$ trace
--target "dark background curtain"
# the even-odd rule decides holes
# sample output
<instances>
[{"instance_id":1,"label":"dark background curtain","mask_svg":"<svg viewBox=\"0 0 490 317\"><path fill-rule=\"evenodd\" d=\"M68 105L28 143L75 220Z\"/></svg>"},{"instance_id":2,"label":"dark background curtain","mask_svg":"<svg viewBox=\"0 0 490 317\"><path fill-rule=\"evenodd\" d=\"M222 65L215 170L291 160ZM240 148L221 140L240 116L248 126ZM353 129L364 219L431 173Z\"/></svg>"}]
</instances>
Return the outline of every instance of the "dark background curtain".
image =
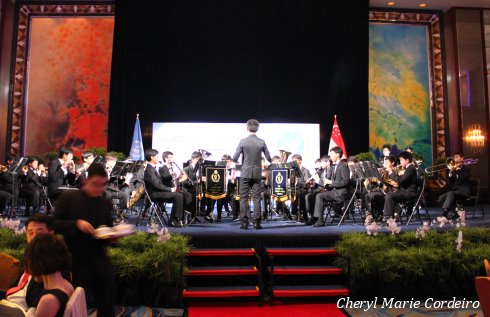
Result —
<instances>
[{"instance_id":1,"label":"dark background curtain","mask_svg":"<svg viewBox=\"0 0 490 317\"><path fill-rule=\"evenodd\" d=\"M111 87L108 149L129 152L136 114L140 114L145 148L151 147L151 126L153 122L245 122L250 118L257 118L260 122L317 123L321 125L320 145L322 154L327 152L334 114L338 115L339 123L349 155L368 150L368 1L282 0L177 0L157 1L147 0L129 1L116 1L116 18Z\"/></svg>"}]
</instances>

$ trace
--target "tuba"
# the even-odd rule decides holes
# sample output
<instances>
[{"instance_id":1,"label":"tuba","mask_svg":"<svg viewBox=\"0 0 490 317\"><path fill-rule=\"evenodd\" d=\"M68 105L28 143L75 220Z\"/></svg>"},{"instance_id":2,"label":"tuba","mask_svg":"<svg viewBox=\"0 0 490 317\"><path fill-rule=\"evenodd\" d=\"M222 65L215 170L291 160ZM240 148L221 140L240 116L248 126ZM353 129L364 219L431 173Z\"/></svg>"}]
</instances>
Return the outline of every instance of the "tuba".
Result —
<instances>
[{"instance_id":1,"label":"tuba","mask_svg":"<svg viewBox=\"0 0 490 317\"><path fill-rule=\"evenodd\" d=\"M145 191L145 187L142 183L137 189L134 194L134 195L131 196L129 201L128 204L128 209L131 209L138 200L144 195Z\"/></svg>"},{"instance_id":2,"label":"tuba","mask_svg":"<svg viewBox=\"0 0 490 317\"><path fill-rule=\"evenodd\" d=\"M291 154L291 152L283 150L279 150L280 153L281 163L285 163L287 162L288 158Z\"/></svg>"}]
</instances>

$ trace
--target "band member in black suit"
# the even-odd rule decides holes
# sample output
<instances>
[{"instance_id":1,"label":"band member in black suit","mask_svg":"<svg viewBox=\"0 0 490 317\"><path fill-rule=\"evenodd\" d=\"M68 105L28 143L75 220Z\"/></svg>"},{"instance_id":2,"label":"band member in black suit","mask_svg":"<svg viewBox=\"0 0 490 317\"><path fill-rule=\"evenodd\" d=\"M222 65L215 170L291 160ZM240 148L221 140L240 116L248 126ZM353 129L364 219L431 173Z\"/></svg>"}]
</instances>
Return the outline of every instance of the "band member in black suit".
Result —
<instances>
[{"instance_id":1,"label":"band member in black suit","mask_svg":"<svg viewBox=\"0 0 490 317\"><path fill-rule=\"evenodd\" d=\"M397 191L389 193L385 196L384 211L384 217L386 221L390 217L397 219L399 215L395 211L395 202L405 202L411 200L415 198L417 194L417 173L415 168L412 162L412 155L408 152L404 151L399 155L399 159L402 171L398 172L399 177L398 178L399 188Z\"/></svg>"},{"instance_id":2,"label":"band member in black suit","mask_svg":"<svg viewBox=\"0 0 490 317\"><path fill-rule=\"evenodd\" d=\"M199 151L194 151L191 155L191 159L188 161L189 165L183 168L183 172L187 175L188 179L185 179L182 183L183 189L189 193L192 199L191 203L187 206L187 210L191 213L191 224L201 222L197 216L197 203L198 181L199 174L200 172L198 166L199 163L202 159L202 155Z\"/></svg>"},{"instance_id":3,"label":"band member in black suit","mask_svg":"<svg viewBox=\"0 0 490 317\"><path fill-rule=\"evenodd\" d=\"M237 162L240 156L242 156L242 163L240 179L240 218L242 222L241 229L248 229L249 220L247 203L250 197L250 192L252 189L252 198L254 206L254 229L262 229L260 223L261 219L260 202L260 186L262 179L262 173L261 158L263 153L268 162L272 161L269 151L264 140L257 137L256 134L259 128L259 122L254 119L247 120L247 129L250 134L247 138L241 140L233 157L233 161Z\"/></svg>"},{"instance_id":4,"label":"band member in black suit","mask_svg":"<svg viewBox=\"0 0 490 317\"><path fill-rule=\"evenodd\" d=\"M455 153L454 156L455 165L449 167L449 190L447 193L443 194L438 197L438 202L442 204L443 212L442 216L448 218L448 214L450 209L454 207L456 199L464 199L470 196L470 170L467 166L463 164L464 160L464 157L462 153ZM452 218L455 219L458 217L457 213L455 212Z\"/></svg>"},{"instance_id":5,"label":"band member in black suit","mask_svg":"<svg viewBox=\"0 0 490 317\"><path fill-rule=\"evenodd\" d=\"M172 204L172 208L169 226L182 227L182 222L184 210L183 207L184 200L183 195L177 192L177 187L168 187L163 184L159 173L156 168L159 161L158 156L158 151L154 149L145 149L145 159L147 162L147 166L144 173L145 186L151 199L156 201L171 202Z\"/></svg>"},{"instance_id":6,"label":"band member in black suit","mask_svg":"<svg viewBox=\"0 0 490 317\"><path fill-rule=\"evenodd\" d=\"M384 205L385 195L395 190L393 186L395 183L398 184L399 178L398 174L395 171L395 163L396 159L391 155L384 158L384 168L381 172L382 178L381 180L375 179L367 179L363 182L367 192L364 197L368 213L377 221L382 220L383 214L382 210ZM392 179L391 184L387 184L386 178Z\"/></svg>"},{"instance_id":7,"label":"band member in black suit","mask_svg":"<svg viewBox=\"0 0 490 317\"><path fill-rule=\"evenodd\" d=\"M58 187L73 185L75 180L75 166L73 160L73 153L71 149L67 147L61 147L58 158L50 162L48 166L49 173L48 174L48 195L52 200L56 200L62 191Z\"/></svg>"},{"instance_id":8,"label":"band member in black suit","mask_svg":"<svg viewBox=\"0 0 490 317\"><path fill-rule=\"evenodd\" d=\"M295 190L296 195L295 200L291 202L291 212L293 220L297 220L302 218L304 221L308 220L308 217L306 209L306 204L305 197L307 193L307 185L308 181L312 176L309 170L302 165L302 156L299 154L294 154L292 157L293 162L298 166L301 172L301 177L296 177ZM293 168L290 172L294 173Z\"/></svg>"},{"instance_id":9,"label":"band member in black suit","mask_svg":"<svg viewBox=\"0 0 490 317\"><path fill-rule=\"evenodd\" d=\"M92 152L87 151L82 153L82 157L83 163L75 166L76 176L76 180L75 182L77 187L81 187L87 177L87 170L90 165L94 160L94 156Z\"/></svg>"},{"instance_id":10,"label":"band member in black suit","mask_svg":"<svg viewBox=\"0 0 490 317\"><path fill-rule=\"evenodd\" d=\"M1 166L0 171L0 213L4 212L7 205L9 204L13 197L13 181L12 174L8 172L9 166L9 157L8 155L7 164L3 166ZM10 158L10 163L12 163L14 159Z\"/></svg>"},{"instance_id":11,"label":"band member in black suit","mask_svg":"<svg viewBox=\"0 0 490 317\"><path fill-rule=\"evenodd\" d=\"M189 192L185 191L180 184L186 180L187 178L186 174L180 172L179 168L177 167L173 157L173 153L169 151L163 152L162 157L164 164L159 169L159 173L161 177L163 185L171 188L176 186L178 191L177 193L183 196L183 206L184 210L188 209L189 205L191 205L193 201L192 196Z\"/></svg>"},{"instance_id":12,"label":"band member in black suit","mask_svg":"<svg viewBox=\"0 0 490 317\"><path fill-rule=\"evenodd\" d=\"M315 202L315 207L313 216L311 223L316 220L313 224L314 227L324 226L323 214L325 203L330 201L341 202L345 201L349 186L350 176L350 172L348 167L341 159L343 152L340 147L333 147L329 153L332 164L326 175L327 177L325 183L328 187L329 191L322 192L316 195Z\"/></svg>"},{"instance_id":13,"label":"band member in black suit","mask_svg":"<svg viewBox=\"0 0 490 317\"><path fill-rule=\"evenodd\" d=\"M39 213L39 202L41 195L43 191L43 185L47 183L47 179L45 175L40 175L40 172L38 172L38 159L33 157L28 159L27 169L26 173L18 175L22 181L22 186L20 190L20 195L26 198L26 207L24 216L29 216L29 210L31 205L33 208L33 214Z\"/></svg>"}]
</instances>

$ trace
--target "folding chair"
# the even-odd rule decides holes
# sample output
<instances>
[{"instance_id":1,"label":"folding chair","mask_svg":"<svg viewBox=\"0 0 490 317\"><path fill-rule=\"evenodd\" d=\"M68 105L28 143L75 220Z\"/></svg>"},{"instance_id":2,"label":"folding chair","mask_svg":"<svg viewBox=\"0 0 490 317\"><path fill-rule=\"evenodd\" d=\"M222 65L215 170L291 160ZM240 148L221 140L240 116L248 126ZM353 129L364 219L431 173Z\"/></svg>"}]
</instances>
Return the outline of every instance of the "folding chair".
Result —
<instances>
[{"instance_id":1,"label":"folding chair","mask_svg":"<svg viewBox=\"0 0 490 317\"><path fill-rule=\"evenodd\" d=\"M152 200L149 195L145 187L145 198L146 200L145 207L141 209L139 213L137 218L136 225L138 225L140 219L142 220L147 214L150 222L153 216L155 216L160 225L164 227L170 223L170 217L167 213L165 203Z\"/></svg>"},{"instance_id":2,"label":"folding chair","mask_svg":"<svg viewBox=\"0 0 490 317\"><path fill-rule=\"evenodd\" d=\"M342 213L341 218L336 226L340 226L348 212L352 210L352 216L355 223L355 211L353 208L356 197L356 194L360 191L361 185L361 180L357 178L356 182L355 189L354 191L348 200L343 200L345 201L341 203L342 205ZM330 224L333 224L333 222L337 215L334 214L331 218L331 220ZM338 202L331 202L330 207L331 209L332 204L338 204ZM328 212L327 215L328 217Z\"/></svg>"},{"instance_id":3,"label":"folding chair","mask_svg":"<svg viewBox=\"0 0 490 317\"><path fill-rule=\"evenodd\" d=\"M465 203L472 204L473 206L473 212L472 216L474 219L474 217L479 204L480 206L481 213L483 219L484 215L484 209L483 204L480 199L480 179L478 178L471 178L470 181L470 187L471 195L466 199Z\"/></svg>"},{"instance_id":4,"label":"folding chair","mask_svg":"<svg viewBox=\"0 0 490 317\"><path fill-rule=\"evenodd\" d=\"M420 216L420 209L423 207L430 224L431 219L428 211L426 207L424 196L425 186L425 178L421 178L417 180L417 195L414 200L410 200L404 203L399 203L402 210L401 215L402 216L404 215L408 217L406 225L409 225L414 215L417 215L417 218L422 224L423 222Z\"/></svg>"}]
</instances>

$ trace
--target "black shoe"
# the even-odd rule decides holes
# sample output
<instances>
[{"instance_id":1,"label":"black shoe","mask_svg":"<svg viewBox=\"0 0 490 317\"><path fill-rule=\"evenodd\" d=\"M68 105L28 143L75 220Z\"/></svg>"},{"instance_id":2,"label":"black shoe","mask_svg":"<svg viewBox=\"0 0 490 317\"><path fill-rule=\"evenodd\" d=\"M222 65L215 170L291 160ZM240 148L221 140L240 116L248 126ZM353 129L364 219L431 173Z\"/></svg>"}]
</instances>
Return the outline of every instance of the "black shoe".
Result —
<instances>
[{"instance_id":1,"label":"black shoe","mask_svg":"<svg viewBox=\"0 0 490 317\"><path fill-rule=\"evenodd\" d=\"M261 222L254 222L253 227L258 230L263 229L263 228L260 223Z\"/></svg>"},{"instance_id":2,"label":"black shoe","mask_svg":"<svg viewBox=\"0 0 490 317\"><path fill-rule=\"evenodd\" d=\"M448 218L449 209L448 211L448 209L444 209L442 215L440 215L446 218Z\"/></svg>"},{"instance_id":3,"label":"black shoe","mask_svg":"<svg viewBox=\"0 0 490 317\"><path fill-rule=\"evenodd\" d=\"M451 220L458 220L460 218L458 214L456 212L451 218Z\"/></svg>"},{"instance_id":4,"label":"black shoe","mask_svg":"<svg viewBox=\"0 0 490 317\"><path fill-rule=\"evenodd\" d=\"M240 227L240 229L247 230L248 228L248 224L249 224L247 221L246 223L242 223Z\"/></svg>"},{"instance_id":5,"label":"black shoe","mask_svg":"<svg viewBox=\"0 0 490 317\"><path fill-rule=\"evenodd\" d=\"M322 221L318 221L316 222L311 226L316 227L321 227L325 226L325 223Z\"/></svg>"},{"instance_id":6,"label":"black shoe","mask_svg":"<svg viewBox=\"0 0 490 317\"><path fill-rule=\"evenodd\" d=\"M314 225L317 221L317 218L313 217L311 217L307 222L306 220L305 225L310 226Z\"/></svg>"},{"instance_id":7,"label":"black shoe","mask_svg":"<svg viewBox=\"0 0 490 317\"><path fill-rule=\"evenodd\" d=\"M214 223L214 221L212 217L210 216L206 216L202 219L204 219L204 221L210 223Z\"/></svg>"},{"instance_id":8,"label":"black shoe","mask_svg":"<svg viewBox=\"0 0 490 317\"><path fill-rule=\"evenodd\" d=\"M169 222L168 226L178 228L182 228L183 226L181 222L176 220L173 220Z\"/></svg>"}]
</instances>

